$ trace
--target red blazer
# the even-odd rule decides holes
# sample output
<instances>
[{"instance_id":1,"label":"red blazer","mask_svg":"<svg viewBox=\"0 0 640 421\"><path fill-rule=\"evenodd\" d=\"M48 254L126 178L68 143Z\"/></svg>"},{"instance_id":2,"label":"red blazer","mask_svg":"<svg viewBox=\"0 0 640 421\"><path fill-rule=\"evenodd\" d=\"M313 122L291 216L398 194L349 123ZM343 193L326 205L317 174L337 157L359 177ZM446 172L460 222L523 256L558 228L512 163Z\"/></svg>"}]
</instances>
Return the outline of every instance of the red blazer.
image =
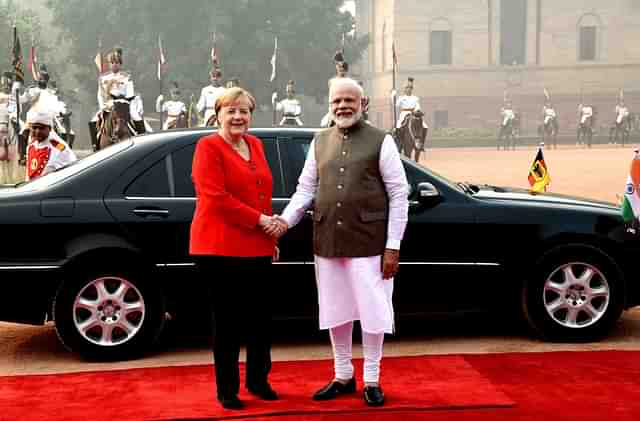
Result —
<instances>
[{"instance_id":1,"label":"red blazer","mask_svg":"<svg viewBox=\"0 0 640 421\"><path fill-rule=\"evenodd\" d=\"M195 212L191 226L190 247L190 255L213 255L246 257L259 256L273 256L275 241L272 237L267 236L258 225L260 214L272 215L272 175L264 154L262 143L257 137L246 134L244 138L249 147L251 156L250 161L245 161L218 133L201 138L198 142L193 161L192 174L197 200Z\"/></svg>"}]
</instances>

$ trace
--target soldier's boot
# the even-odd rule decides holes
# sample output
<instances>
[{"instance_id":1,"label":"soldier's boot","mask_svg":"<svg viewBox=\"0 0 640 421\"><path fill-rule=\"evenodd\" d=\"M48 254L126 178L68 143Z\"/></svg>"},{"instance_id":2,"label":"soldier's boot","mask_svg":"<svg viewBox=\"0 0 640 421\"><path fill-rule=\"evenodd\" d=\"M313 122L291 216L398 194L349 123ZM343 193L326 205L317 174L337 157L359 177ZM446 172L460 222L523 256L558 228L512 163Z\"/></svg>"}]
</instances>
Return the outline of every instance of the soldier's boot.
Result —
<instances>
[{"instance_id":1,"label":"soldier's boot","mask_svg":"<svg viewBox=\"0 0 640 421\"><path fill-rule=\"evenodd\" d=\"M91 144L92 148L94 152L98 150L99 150L99 146L97 132L97 123L91 120L88 124L90 136Z\"/></svg>"},{"instance_id":2,"label":"soldier's boot","mask_svg":"<svg viewBox=\"0 0 640 421\"><path fill-rule=\"evenodd\" d=\"M133 121L134 127L138 135L140 135L146 133L146 128L143 120L135 120Z\"/></svg>"}]
</instances>

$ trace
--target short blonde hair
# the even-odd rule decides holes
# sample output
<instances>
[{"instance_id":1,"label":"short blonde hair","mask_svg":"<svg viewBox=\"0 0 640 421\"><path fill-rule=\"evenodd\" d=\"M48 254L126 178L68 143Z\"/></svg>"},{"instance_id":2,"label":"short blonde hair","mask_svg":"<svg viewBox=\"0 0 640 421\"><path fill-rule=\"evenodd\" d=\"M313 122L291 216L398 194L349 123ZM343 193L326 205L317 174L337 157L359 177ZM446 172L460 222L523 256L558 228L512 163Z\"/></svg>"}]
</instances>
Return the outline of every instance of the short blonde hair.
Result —
<instances>
[{"instance_id":1,"label":"short blonde hair","mask_svg":"<svg viewBox=\"0 0 640 421\"><path fill-rule=\"evenodd\" d=\"M256 105L255 98L246 90L237 86L232 88L227 88L224 93L219 97L217 99L214 106L216 115L219 115L220 110L223 106L227 106L234 103L242 96L246 97L249 103L249 107L252 114L254 110Z\"/></svg>"}]
</instances>

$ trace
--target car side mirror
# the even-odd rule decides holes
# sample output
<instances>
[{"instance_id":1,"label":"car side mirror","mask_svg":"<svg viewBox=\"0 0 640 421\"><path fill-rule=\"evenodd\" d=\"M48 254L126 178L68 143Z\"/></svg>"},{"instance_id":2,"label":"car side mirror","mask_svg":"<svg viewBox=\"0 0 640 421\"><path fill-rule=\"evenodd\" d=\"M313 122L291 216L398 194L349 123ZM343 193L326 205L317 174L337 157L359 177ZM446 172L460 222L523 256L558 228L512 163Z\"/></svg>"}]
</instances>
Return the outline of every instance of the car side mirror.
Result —
<instances>
[{"instance_id":1,"label":"car side mirror","mask_svg":"<svg viewBox=\"0 0 640 421\"><path fill-rule=\"evenodd\" d=\"M420 204L425 205L432 205L438 202L441 196L438 190L432 183L428 182L420 182L417 186L417 200Z\"/></svg>"}]
</instances>

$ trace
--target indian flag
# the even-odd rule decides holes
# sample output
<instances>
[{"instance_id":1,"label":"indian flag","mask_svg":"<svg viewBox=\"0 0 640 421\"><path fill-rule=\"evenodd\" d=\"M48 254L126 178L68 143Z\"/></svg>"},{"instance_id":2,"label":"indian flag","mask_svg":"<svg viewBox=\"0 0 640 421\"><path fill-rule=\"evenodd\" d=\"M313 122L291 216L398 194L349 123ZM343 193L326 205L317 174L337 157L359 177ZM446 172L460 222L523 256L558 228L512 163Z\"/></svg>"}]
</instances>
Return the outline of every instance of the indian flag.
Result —
<instances>
[{"instance_id":1,"label":"indian flag","mask_svg":"<svg viewBox=\"0 0 640 421\"><path fill-rule=\"evenodd\" d=\"M637 148L630 167L630 171L625 189L624 199L622 205L622 215L625 222L629 223L640 217L640 194L637 189L640 188L640 154Z\"/></svg>"}]
</instances>

